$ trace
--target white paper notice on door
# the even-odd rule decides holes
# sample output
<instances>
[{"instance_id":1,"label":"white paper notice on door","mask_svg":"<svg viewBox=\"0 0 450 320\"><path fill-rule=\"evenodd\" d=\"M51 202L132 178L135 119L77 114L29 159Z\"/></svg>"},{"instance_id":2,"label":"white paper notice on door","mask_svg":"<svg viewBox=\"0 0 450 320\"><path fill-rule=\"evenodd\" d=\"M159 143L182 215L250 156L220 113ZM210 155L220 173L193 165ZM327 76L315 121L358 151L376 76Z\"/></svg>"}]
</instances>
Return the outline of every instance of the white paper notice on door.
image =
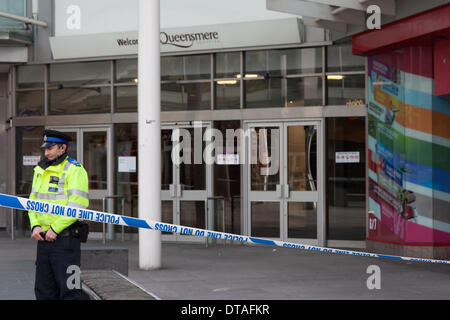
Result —
<instances>
[{"instance_id":1,"label":"white paper notice on door","mask_svg":"<svg viewBox=\"0 0 450 320\"><path fill-rule=\"evenodd\" d=\"M136 172L136 157L132 156L119 156L118 159L118 171L121 172Z\"/></svg>"},{"instance_id":2,"label":"white paper notice on door","mask_svg":"<svg viewBox=\"0 0 450 320\"><path fill-rule=\"evenodd\" d=\"M40 160L41 157L39 156L23 156L23 166L36 166Z\"/></svg>"},{"instance_id":3,"label":"white paper notice on door","mask_svg":"<svg viewBox=\"0 0 450 320\"><path fill-rule=\"evenodd\" d=\"M335 158L336 156L336 163L359 163L360 161L360 156L359 151L356 151L352 152L336 152Z\"/></svg>"},{"instance_id":4,"label":"white paper notice on door","mask_svg":"<svg viewBox=\"0 0 450 320\"><path fill-rule=\"evenodd\" d=\"M216 159L216 163L219 165L238 165L239 163L239 154L218 154Z\"/></svg>"}]
</instances>

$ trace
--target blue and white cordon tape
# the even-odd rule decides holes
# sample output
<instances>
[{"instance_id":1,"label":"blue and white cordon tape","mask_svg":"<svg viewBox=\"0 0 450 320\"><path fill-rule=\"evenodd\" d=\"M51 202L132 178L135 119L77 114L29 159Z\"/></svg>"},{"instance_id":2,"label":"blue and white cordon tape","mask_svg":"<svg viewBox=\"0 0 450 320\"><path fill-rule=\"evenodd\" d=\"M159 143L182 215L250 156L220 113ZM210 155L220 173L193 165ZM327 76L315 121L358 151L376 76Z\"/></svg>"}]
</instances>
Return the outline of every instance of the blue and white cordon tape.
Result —
<instances>
[{"instance_id":1,"label":"blue and white cordon tape","mask_svg":"<svg viewBox=\"0 0 450 320\"><path fill-rule=\"evenodd\" d=\"M67 217L77 218L77 219L139 228L143 228L160 231L165 231L180 234L197 236L218 239L238 241L244 243L249 243L291 248L321 252L351 255L367 257L382 258L410 261L435 263L446 264L450 264L449 260L440 260L421 258L407 257L352 251L321 247L303 244L239 235L208 230L152 221L86 209L62 205L3 194L0 193L0 206L16 209L36 212L44 214L49 214Z\"/></svg>"}]
</instances>

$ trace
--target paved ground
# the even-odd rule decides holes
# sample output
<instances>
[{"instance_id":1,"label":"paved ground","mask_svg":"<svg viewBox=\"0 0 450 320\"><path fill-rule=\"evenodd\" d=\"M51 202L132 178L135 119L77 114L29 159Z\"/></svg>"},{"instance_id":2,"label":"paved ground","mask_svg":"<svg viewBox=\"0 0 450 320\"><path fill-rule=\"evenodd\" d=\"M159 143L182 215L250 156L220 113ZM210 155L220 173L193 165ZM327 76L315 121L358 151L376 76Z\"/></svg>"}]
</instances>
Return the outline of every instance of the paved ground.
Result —
<instances>
[{"instance_id":1,"label":"paved ground","mask_svg":"<svg viewBox=\"0 0 450 320\"><path fill-rule=\"evenodd\" d=\"M114 241L106 244L115 247L121 246L129 248L129 278L162 299L185 300L216 300L220 299L229 300L275 299L280 300L325 299L400 299L404 300L427 299L450 299L450 265L417 263L343 255L309 252L300 250L262 246L230 245L215 245L207 247L199 244L184 244L164 243L162 249L162 268L154 271L143 271L138 269L138 241ZM0 238L0 299L33 299L35 247L35 241L28 239L19 239L12 241L6 238ZM381 271L381 289L368 290L367 279L372 275L365 272L370 265L378 265ZM101 241L89 241L85 246L101 246Z\"/></svg>"}]
</instances>

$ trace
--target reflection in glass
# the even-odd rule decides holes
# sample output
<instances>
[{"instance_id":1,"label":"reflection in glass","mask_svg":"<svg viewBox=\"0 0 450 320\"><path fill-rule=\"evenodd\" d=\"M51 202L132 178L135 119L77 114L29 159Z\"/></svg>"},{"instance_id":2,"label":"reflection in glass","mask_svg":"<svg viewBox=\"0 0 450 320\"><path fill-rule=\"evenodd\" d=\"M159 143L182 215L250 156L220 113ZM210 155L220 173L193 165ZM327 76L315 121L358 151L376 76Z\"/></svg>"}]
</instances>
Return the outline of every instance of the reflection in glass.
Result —
<instances>
[{"instance_id":1,"label":"reflection in glass","mask_svg":"<svg viewBox=\"0 0 450 320\"><path fill-rule=\"evenodd\" d=\"M230 233L241 234L240 226L241 214L241 208L240 204L241 194L241 165L220 165L215 162L213 166L214 176L213 186L214 196L220 196L224 197L225 203L225 230ZM226 134L227 130L237 131L241 127L239 119L232 121L214 121L214 128L220 130L226 141ZM223 151L228 154L232 153L236 154L239 153L238 142L238 138L234 138L232 142L230 138ZM230 150L232 146L234 150Z\"/></svg>"},{"instance_id":2,"label":"reflection in glass","mask_svg":"<svg viewBox=\"0 0 450 320\"><path fill-rule=\"evenodd\" d=\"M133 82L137 83L137 59L126 59L124 60L117 60L116 63L116 82L118 83L129 82Z\"/></svg>"},{"instance_id":3,"label":"reflection in glass","mask_svg":"<svg viewBox=\"0 0 450 320\"><path fill-rule=\"evenodd\" d=\"M310 238L314 239L317 238L317 204L314 202L288 202L288 238Z\"/></svg>"},{"instance_id":4,"label":"reflection in glass","mask_svg":"<svg viewBox=\"0 0 450 320\"><path fill-rule=\"evenodd\" d=\"M42 143L42 134L45 127L16 127L16 137L17 159L21 159L16 162L16 194L30 194L34 170L34 165L19 161L22 160L24 156L31 157L29 156L39 157L41 161L44 156L43 151L40 147Z\"/></svg>"},{"instance_id":5,"label":"reflection in glass","mask_svg":"<svg viewBox=\"0 0 450 320\"><path fill-rule=\"evenodd\" d=\"M21 1L11 0L5 1L5 0L0 2L0 11L10 13L18 16L27 17L27 5L26 1ZM0 17L0 28L9 29L9 28L23 31L23 29L28 29L27 25L20 21L16 21L16 20L3 17Z\"/></svg>"},{"instance_id":6,"label":"reflection in glass","mask_svg":"<svg viewBox=\"0 0 450 320\"><path fill-rule=\"evenodd\" d=\"M173 224L173 201L168 200L164 200L162 201L161 202L161 221L165 223ZM164 232L163 230L162 234L173 234L170 232Z\"/></svg>"},{"instance_id":7,"label":"reflection in glass","mask_svg":"<svg viewBox=\"0 0 450 320\"><path fill-rule=\"evenodd\" d=\"M350 41L346 43L338 44L334 44L330 46L327 46L327 71L330 72L359 71L365 71L365 57L352 54L352 46Z\"/></svg>"},{"instance_id":8,"label":"reflection in glass","mask_svg":"<svg viewBox=\"0 0 450 320\"><path fill-rule=\"evenodd\" d=\"M67 152L70 158L77 159L78 155L77 154L77 132L71 131L73 132L66 132L65 130L65 134L69 135L72 139L69 143L68 145Z\"/></svg>"},{"instance_id":9,"label":"reflection in glass","mask_svg":"<svg viewBox=\"0 0 450 320\"><path fill-rule=\"evenodd\" d=\"M44 85L45 65L28 65L26 66L21 66L17 67L17 71L16 75L17 79L17 88L21 89L24 88L39 88L43 89Z\"/></svg>"},{"instance_id":10,"label":"reflection in glass","mask_svg":"<svg viewBox=\"0 0 450 320\"><path fill-rule=\"evenodd\" d=\"M264 76L267 74L271 76L281 76L281 59L282 51L276 50L265 50L263 51L247 51L245 54L245 74L248 74L260 76Z\"/></svg>"},{"instance_id":11,"label":"reflection in glass","mask_svg":"<svg viewBox=\"0 0 450 320\"><path fill-rule=\"evenodd\" d=\"M44 90L38 91L16 91L17 116L21 117L34 116L40 116L44 115Z\"/></svg>"},{"instance_id":12,"label":"reflection in glass","mask_svg":"<svg viewBox=\"0 0 450 320\"><path fill-rule=\"evenodd\" d=\"M297 74L318 73L322 73L322 50L321 46L316 48L309 48L295 49L285 50L286 57L287 71L286 69L287 74Z\"/></svg>"},{"instance_id":13,"label":"reflection in glass","mask_svg":"<svg viewBox=\"0 0 450 320\"><path fill-rule=\"evenodd\" d=\"M172 146L173 144L171 139L172 137L172 129L166 130L161 130L161 186L161 190L169 190L172 183L173 185L173 172L172 151Z\"/></svg>"},{"instance_id":14,"label":"reflection in glass","mask_svg":"<svg viewBox=\"0 0 450 320\"><path fill-rule=\"evenodd\" d=\"M211 79L211 68L210 55L192 55L190 56L177 56L161 57L161 80L164 81L191 80Z\"/></svg>"},{"instance_id":15,"label":"reflection in glass","mask_svg":"<svg viewBox=\"0 0 450 320\"><path fill-rule=\"evenodd\" d=\"M237 80L220 80L215 82L215 109L240 109L240 82Z\"/></svg>"},{"instance_id":16,"label":"reflection in glass","mask_svg":"<svg viewBox=\"0 0 450 320\"><path fill-rule=\"evenodd\" d=\"M180 176L179 179L182 186L183 190L206 190L206 165L204 162L202 156L202 164L195 164L195 153L194 146L195 136L194 134L198 131L193 128L182 128L188 131L191 137L191 159L190 164L183 161L179 166L179 172ZM205 150L206 144L203 140L202 146L202 150ZM206 129L204 126L202 129L202 136L203 138ZM183 157L182 152L179 156Z\"/></svg>"},{"instance_id":17,"label":"reflection in glass","mask_svg":"<svg viewBox=\"0 0 450 320\"><path fill-rule=\"evenodd\" d=\"M287 79L287 107L306 106L322 106L322 77L304 77L302 78L291 78Z\"/></svg>"},{"instance_id":18,"label":"reflection in glass","mask_svg":"<svg viewBox=\"0 0 450 320\"><path fill-rule=\"evenodd\" d=\"M240 73L240 52L231 52L229 53L216 53L215 58L215 78L236 78Z\"/></svg>"},{"instance_id":19,"label":"reflection in glass","mask_svg":"<svg viewBox=\"0 0 450 320\"><path fill-rule=\"evenodd\" d=\"M291 191L317 191L317 134L317 130L312 126L288 126L288 174L287 172L289 186Z\"/></svg>"},{"instance_id":20,"label":"reflection in glass","mask_svg":"<svg viewBox=\"0 0 450 320\"><path fill-rule=\"evenodd\" d=\"M276 191L277 184L280 184L280 172L279 168L280 160L280 132L279 127L256 127L251 129L251 164L250 168L251 172L251 191Z\"/></svg>"},{"instance_id":21,"label":"reflection in glass","mask_svg":"<svg viewBox=\"0 0 450 320\"><path fill-rule=\"evenodd\" d=\"M161 83L161 105L162 111L200 110L207 110L211 108L211 87L209 82L205 83L187 83L183 84L175 83Z\"/></svg>"},{"instance_id":22,"label":"reflection in glass","mask_svg":"<svg viewBox=\"0 0 450 320\"><path fill-rule=\"evenodd\" d=\"M137 123L123 123L114 125L115 135L114 133L115 141L114 143L115 147L115 162L118 168L118 157L136 157L136 166L138 169L138 164L137 151L138 147L137 142ZM116 174L116 194L125 195L125 212L127 216L138 217L138 187L137 178L138 180L137 172L119 172L119 170L115 170ZM125 232L137 232L136 228L126 227Z\"/></svg>"},{"instance_id":23,"label":"reflection in glass","mask_svg":"<svg viewBox=\"0 0 450 320\"><path fill-rule=\"evenodd\" d=\"M327 138L328 149L327 170L327 181L326 185L327 189L327 238L334 240L357 240L361 241L365 239L366 229L366 214L365 210L366 206L366 180L365 157L366 146L365 141L365 118L327 118L328 133ZM336 163L336 152L359 152L359 162L347 163Z\"/></svg>"},{"instance_id":24,"label":"reflection in glass","mask_svg":"<svg viewBox=\"0 0 450 320\"><path fill-rule=\"evenodd\" d=\"M180 224L184 226L205 229L205 207L206 209L205 201L180 201Z\"/></svg>"},{"instance_id":25,"label":"reflection in glass","mask_svg":"<svg viewBox=\"0 0 450 320\"><path fill-rule=\"evenodd\" d=\"M89 189L107 189L107 137L105 131L101 131L97 132L84 132L83 155L83 165L88 173L89 183Z\"/></svg>"},{"instance_id":26,"label":"reflection in glass","mask_svg":"<svg viewBox=\"0 0 450 320\"><path fill-rule=\"evenodd\" d=\"M349 75L335 76L335 77L328 75L327 78L327 92L328 96L327 105L344 105L348 104L355 105L365 105L365 74L359 75Z\"/></svg>"},{"instance_id":27,"label":"reflection in glass","mask_svg":"<svg viewBox=\"0 0 450 320\"><path fill-rule=\"evenodd\" d=\"M251 235L258 237L267 237L280 238L280 202L264 202L251 202Z\"/></svg>"},{"instance_id":28,"label":"reflection in glass","mask_svg":"<svg viewBox=\"0 0 450 320\"><path fill-rule=\"evenodd\" d=\"M127 86L123 87L115 87L116 98L115 111L118 112L137 112L137 86Z\"/></svg>"},{"instance_id":29,"label":"reflection in glass","mask_svg":"<svg viewBox=\"0 0 450 320\"><path fill-rule=\"evenodd\" d=\"M281 89L281 79L270 79L264 80L248 80L244 82L245 94L245 108L267 108L282 107L283 103Z\"/></svg>"},{"instance_id":30,"label":"reflection in glass","mask_svg":"<svg viewBox=\"0 0 450 320\"><path fill-rule=\"evenodd\" d=\"M53 115L78 114L107 113L110 113L111 107L111 100L110 93L111 91L109 87L99 87L95 88L65 88L58 90L49 90L49 114Z\"/></svg>"},{"instance_id":31,"label":"reflection in glass","mask_svg":"<svg viewBox=\"0 0 450 320\"><path fill-rule=\"evenodd\" d=\"M99 84L106 84L110 83L110 61L100 61L98 62L87 62L65 63L62 64L58 63L50 65L49 87L57 86L70 87L76 87L84 85Z\"/></svg>"}]
</instances>

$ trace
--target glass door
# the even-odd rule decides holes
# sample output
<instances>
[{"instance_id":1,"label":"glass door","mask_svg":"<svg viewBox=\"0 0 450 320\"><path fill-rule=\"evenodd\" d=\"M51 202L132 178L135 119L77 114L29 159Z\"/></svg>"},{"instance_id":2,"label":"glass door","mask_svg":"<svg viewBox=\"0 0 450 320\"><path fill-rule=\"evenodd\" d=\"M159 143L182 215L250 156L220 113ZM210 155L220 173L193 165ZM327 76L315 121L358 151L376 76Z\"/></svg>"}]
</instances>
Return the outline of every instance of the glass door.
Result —
<instances>
[{"instance_id":1,"label":"glass door","mask_svg":"<svg viewBox=\"0 0 450 320\"><path fill-rule=\"evenodd\" d=\"M248 212L250 232L251 236L277 239L281 239L282 190L283 181L280 168L280 164L283 156L280 152L282 125L281 123L260 123L248 126L249 139L248 174Z\"/></svg>"},{"instance_id":2,"label":"glass door","mask_svg":"<svg viewBox=\"0 0 450 320\"><path fill-rule=\"evenodd\" d=\"M319 160L318 153L318 138L319 122L303 122L299 123L284 123L284 168L283 172L284 176L284 208L283 231L284 239L291 241L302 240L302 242L310 242L306 240L314 240L318 238L318 217L319 195L319 182L321 181L318 177Z\"/></svg>"},{"instance_id":3,"label":"glass door","mask_svg":"<svg viewBox=\"0 0 450 320\"><path fill-rule=\"evenodd\" d=\"M203 138L206 129L210 127L210 123L203 123L199 126L185 125L162 125L161 135L162 137L162 182L161 186L162 214L162 221L185 226L206 229L206 203L210 190L211 165L205 163L203 156L203 152L205 145ZM193 235L176 235L169 233L163 233L163 240L204 241L204 238ZM174 139L173 136L175 133L180 138ZM174 156L178 158L174 160Z\"/></svg>"},{"instance_id":4,"label":"glass door","mask_svg":"<svg viewBox=\"0 0 450 320\"><path fill-rule=\"evenodd\" d=\"M111 129L108 125L104 127L52 127L48 129L58 130L67 133L73 138L68 147L68 155L81 163L87 172L89 181L89 208L93 210L103 211L103 199L108 196L112 195L111 151ZM90 222L90 238L100 238L103 231L103 225L98 223ZM107 224L107 234L109 239L113 239L113 225ZM114 212L114 208L109 207L107 202L108 211Z\"/></svg>"},{"instance_id":5,"label":"glass door","mask_svg":"<svg viewBox=\"0 0 450 320\"><path fill-rule=\"evenodd\" d=\"M247 127L249 134L248 153L247 192L248 201L247 214L247 230L251 236L314 244L324 234L320 231L323 225L322 220L323 206L319 200L322 189L322 169L320 141L321 142L320 121L303 121L301 122L267 123L250 123Z\"/></svg>"}]
</instances>

